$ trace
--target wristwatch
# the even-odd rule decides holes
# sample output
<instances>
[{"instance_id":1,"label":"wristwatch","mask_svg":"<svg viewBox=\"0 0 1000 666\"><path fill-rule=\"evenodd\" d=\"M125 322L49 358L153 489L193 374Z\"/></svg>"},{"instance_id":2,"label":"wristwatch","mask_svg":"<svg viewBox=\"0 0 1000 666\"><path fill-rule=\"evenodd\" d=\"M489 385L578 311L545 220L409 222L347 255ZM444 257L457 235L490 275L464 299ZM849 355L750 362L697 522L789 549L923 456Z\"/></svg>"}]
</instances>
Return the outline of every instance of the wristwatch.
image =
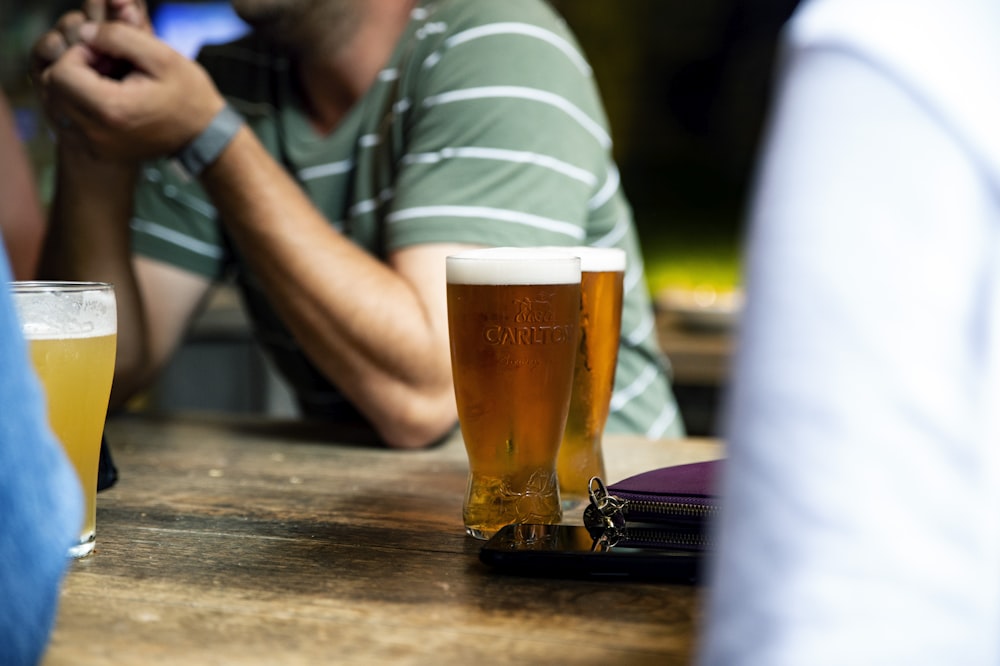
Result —
<instances>
[{"instance_id":1,"label":"wristwatch","mask_svg":"<svg viewBox=\"0 0 1000 666\"><path fill-rule=\"evenodd\" d=\"M198 178L206 168L215 162L245 122L242 116L227 104L212 120L204 130L176 153L174 158L187 174L193 178Z\"/></svg>"}]
</instances>

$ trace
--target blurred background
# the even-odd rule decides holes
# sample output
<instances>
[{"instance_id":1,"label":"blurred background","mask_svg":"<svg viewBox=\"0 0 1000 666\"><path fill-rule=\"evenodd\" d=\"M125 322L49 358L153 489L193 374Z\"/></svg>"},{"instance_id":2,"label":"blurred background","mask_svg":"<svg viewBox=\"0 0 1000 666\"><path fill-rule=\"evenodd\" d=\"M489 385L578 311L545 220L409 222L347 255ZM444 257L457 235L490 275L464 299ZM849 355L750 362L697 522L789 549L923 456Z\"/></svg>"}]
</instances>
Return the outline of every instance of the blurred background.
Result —
<instances>
[{"instance_id":1,"label":"blurred background","mask_svg":"<svg viewBox=\"0 0 1000 666\"><path fill-rule=\"evenodd\" d=\"M740 260L743 212L758 142L768 105L777 36L798 0L549 0L573 29L592 64L608 113L624 188L632 203L644 249L649 285L658 302L661 340L674 365L678 398L692 434L714 434L715 411L725 386L731 329L738 311ZM190 392L192 384L208 388L207 405L243 411L282 412L292 407L242 331L237 303L222 294L188 344L172 370L168 372L152 401L164 407L206 405L206 398ZM20 134L29 148L44 203L51 196L52 147L26 74L27 55L33 42L63 12L81 5L79 0L0 0L0 84L14 106ZM226 2L167 2L149 1L155 27L176 49L192 54L200 41L222 40L239 29ZM217 371L193 380L191 376L219 363L236 348L239 371L255 373L244 380L268 387L254 395L223 396L232 380L219 381Z\"/></svg>"}]
</instances>

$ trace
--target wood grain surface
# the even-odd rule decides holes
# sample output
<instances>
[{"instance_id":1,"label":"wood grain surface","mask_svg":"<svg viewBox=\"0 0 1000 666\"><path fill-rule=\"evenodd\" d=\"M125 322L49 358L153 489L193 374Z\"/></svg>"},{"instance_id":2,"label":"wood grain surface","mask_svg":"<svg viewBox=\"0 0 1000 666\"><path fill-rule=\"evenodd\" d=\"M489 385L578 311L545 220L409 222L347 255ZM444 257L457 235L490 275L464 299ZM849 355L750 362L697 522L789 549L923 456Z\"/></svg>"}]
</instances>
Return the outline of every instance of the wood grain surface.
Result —
<instances>
[{"instance_id":1,"label":"wood grain surface","mask_svg":"<svg viewBox=\"0 0 1000 666\"><path fill-rule=\"evenodd\" d=\"M467 473L464 448L457 435L430 451L387 451L331 427L204 415L167 418L125 417L109 422L108 434L121 475L119 483L98 497L97 549L92 556L72 564L62 591L60 613L44 664L596 664L689 664L698 614L698 588L665 584L524 578L495 573L478 561L479 542L464 535L460 511ZM721 444L711 440L650 441L609 436L606 445L610 481L655 467L722 456Z\"/></svg>"}]
</instances>

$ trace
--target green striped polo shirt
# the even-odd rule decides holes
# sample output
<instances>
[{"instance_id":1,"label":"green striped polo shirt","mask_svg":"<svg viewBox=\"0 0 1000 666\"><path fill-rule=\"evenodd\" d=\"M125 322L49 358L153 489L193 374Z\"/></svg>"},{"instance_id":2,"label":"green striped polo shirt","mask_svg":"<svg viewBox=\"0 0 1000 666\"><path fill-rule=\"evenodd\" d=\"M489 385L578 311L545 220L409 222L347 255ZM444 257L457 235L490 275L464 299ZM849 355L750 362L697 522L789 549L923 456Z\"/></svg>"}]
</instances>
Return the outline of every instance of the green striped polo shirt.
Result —
<instances>
[{"instance_id":1,"label":"green striped polo shirt","mask_svg":"<svg viewBox=\"0 0 1000 666\"><path fill-rule=\"evenodd\" d=\"M638 433L653 437L681 435L683 428L667 377L667 363L656 342L654 320L635 228L611 155L611 136L590 67L563 21L541 0L428 0L418 3L395 51L371 88L330 136L318 136L309 123L288 56L255 34L225 45L205 47L198 59L274 158L283 164L334 228L378 258L413 244L455 242L497 246L580 245L624 248L628 253L621 347L607 431ZM315 370L271 308L226 234L209 197L166 160L144 166L132 225L135 251L216 280L233 273L240 287L258 339L295 390L305 414L336 414L344 405L335 387Z\"/></svg>"}]
</instances>

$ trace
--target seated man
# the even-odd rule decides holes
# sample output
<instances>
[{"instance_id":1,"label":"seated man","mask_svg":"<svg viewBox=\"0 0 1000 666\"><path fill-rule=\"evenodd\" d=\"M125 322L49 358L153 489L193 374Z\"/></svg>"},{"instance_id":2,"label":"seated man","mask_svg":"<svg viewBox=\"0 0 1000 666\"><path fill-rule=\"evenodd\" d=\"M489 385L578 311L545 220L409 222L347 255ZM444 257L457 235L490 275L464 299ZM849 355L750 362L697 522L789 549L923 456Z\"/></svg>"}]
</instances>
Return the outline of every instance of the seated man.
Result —
<instances>
[{"instance_id":1,"label":"seated man","mask_svg":"<svg viewBox=\"0 0 1000 666\"><path fill-rule=\"evenodd\" d=\"M212 282L234 273L261 342L293 386L305 415L343 419L358 414L392 447L422 447L450 432L456 421L447 337L444 256L477 245L589 245L623 247L630 254L623 332L609 430L663 437L684 432L657 344L635 228L610 155L611 140L590 69L561 20L540 0L415 2L411 0L234 0L233 7L255 30L232 44L204 49L195 65L153 38L141 2L88 2L85 12L68 15L35 48L36 74L59 135L59 181L43 267L49 275L112 281L118 289L121 322L119 360L112 403L120 404L148 382L169 356ZM140 166L141 159L175 156Z\"/></svg>"}]
</instances>

